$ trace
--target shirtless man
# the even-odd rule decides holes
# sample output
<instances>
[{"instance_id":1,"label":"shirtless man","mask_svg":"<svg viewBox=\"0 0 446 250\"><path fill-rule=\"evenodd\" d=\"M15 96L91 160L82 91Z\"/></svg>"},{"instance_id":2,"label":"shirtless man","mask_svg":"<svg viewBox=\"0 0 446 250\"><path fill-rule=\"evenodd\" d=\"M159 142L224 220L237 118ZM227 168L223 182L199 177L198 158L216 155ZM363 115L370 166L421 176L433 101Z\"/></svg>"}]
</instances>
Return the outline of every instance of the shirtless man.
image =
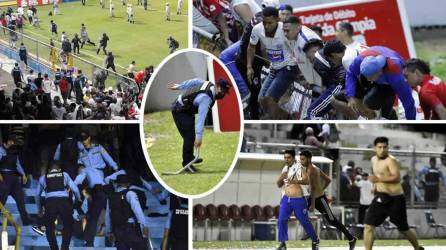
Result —
<instances>
[{"instance_id":1,"label":"shirtless man","mask_svg":"<svg viewBox=\"0 0 446 250\"><path fill-rule=\"evenodd\" d=\"M278 222L280 246L276 250L286 250L286 242L288 239L288 221L290 216L293 211L298 220L312 240L312 250L319 250L319 240L311 224L308 213L306 200L304 196L304 192L301 185L309 185L309 180L308 176L300 163L295 160L295 150L286 150L284 154L285 165L277 182L278 187L282 189L282 198L280 204L279 217Z\"/></svg>"},{"instance_id":2,"label":"shirtless man","mask_svg":"<svg viewBox=\"0 0 446 250\"><path fill-rule=\"evenodd\" d=\"M364 232L364 245L366 250L372 250L375 233L375 227L381 225L387 217L390 217L390 221L397 226L398 230L405 236L416 250L424 250L424 248L419 246L415 232L410 230L407 222L406 203L401 184L400 175L400 168L399 161L393 156L388 154L388 138L384 137L377 137L374 142L375 154L372 158L373 175L369 176L369 180L374 184L375 197L372 202L366 214Z\"/></svg>"},{"instance_id":3,"label":"shirtless man","mask_svg":"<svg viewBox=\"0 0 446 250\"><path fill-rule=\"evenodd\" d=\"M315 208L322 214L329 223L335 227L345 235L349 242L349 249L352 250L355 248L356 241L357 239L352 235L350 233L344 225L336 219L331 210L329 204L325 195L324 191L331 182L331 178L324 173L321 169L312 164L311 160L312 156L312 152L305 150L299 153L300 162L303 167L307 169L307 173L309 177L309 181L311 192L310 197L308 200L309 211L313 212Z\"/></svg>"}]
</instances>

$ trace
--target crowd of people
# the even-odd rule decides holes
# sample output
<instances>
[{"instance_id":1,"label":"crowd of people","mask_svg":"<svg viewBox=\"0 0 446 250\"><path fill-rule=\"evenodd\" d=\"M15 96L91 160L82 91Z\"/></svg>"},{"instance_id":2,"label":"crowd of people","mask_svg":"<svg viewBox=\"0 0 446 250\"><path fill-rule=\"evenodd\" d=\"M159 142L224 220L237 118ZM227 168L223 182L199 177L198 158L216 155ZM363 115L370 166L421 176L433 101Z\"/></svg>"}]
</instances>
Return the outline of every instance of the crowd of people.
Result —
<instances>
[{"instance_id":1,"label":"crowd of people","mask_svg":"<svg viewBox=\"0 0 446 250\"><path fill-rule=\"evenodd\" d=\"M77 132L76 127L66 127L65 129L25 128L19 127L0 128L3 138L0 147L0 202L4 204L10 194L16 202L23 226L30 225L37 234L46 235L50 249L68 249L72 236L84 240L86 247L93 247L99 231L106 237L111 246L116 246L120 249L148 249L149 222L146 218L149 208L148 195L155 197L160 206L170 206L164 230L164 239L159 249L187 249L188 218L186 213L188 201L171 194L163 188L151 184L154 178L149 172L141 149L135 151L135 146L140 148L139 133L127 132L126 143L121 143L119 156L122 161L115 161L116 154L108 154L110 148L94 142L88 131ZM51 136L45 141L36 142L41 146L41 167L37 170L41 175L31 174L30 166L34 154L26 154L32 147L33 137L38 129L43 133L51 131ZM32 179L38 184L35 190L35 200L38 210L38 220L30 217L25 206L22 186ZM57 247L55 221L59 217L58 224L63 224L61 248ZM50 147L49 141L56 141L56 145ZM65 135L58 139L59 134Z\"/></svg>"},{"instance_id":2,"label":"crowd of people","mask_svg":"<svg viewBox=\"0 0 446 250\"><path fill-rule=\"evenodd\" d=\"M338 22L335 40L324 41L321 26L308 27L302 25L297 13L293 13L293 8L273 0L266 0L260 5L254 0L201 1L193 0L194 9L201 14L200 18L194 17L195 34L214 39L216 44L224 44L220 57L232 74L240 92L245 110L245 119L309 119L313 120L328 119L408 119L444 119L446 114L446 86L442 80L432 74L428 63L420 59L405 59L392 48L367 45L353 39L354 27L348 22ZM212 36L212 27L220 34ZM207 26L202 23L203 18L209 22Z\"/></svg>"},{"instance_id":3,"label":"crowd of people","mask_svg":"<svg viewBox=\"0 0 446 250\"><path fill-rule=\"evenodd\" d=\"M107 74L103 71L98 70L94 77L97 78L90 81L80 69L76 72L57 68L53 78L48 76L48 74L37 73L32 69L26 72L20 68L19 63L15 63L11 73L15 86L10 97L4 89L0 90L0 116L2 120L111 120L138 119L140 112L140 105L145 86L153 71L153 67L148 67L141 71L136 72L132 71L128 74L133 74L136 80L136 85L132 82L126 82L124 78L116 88L110 87L106 88L104 82L97 79Z\"/></svg>"}]
</instances>

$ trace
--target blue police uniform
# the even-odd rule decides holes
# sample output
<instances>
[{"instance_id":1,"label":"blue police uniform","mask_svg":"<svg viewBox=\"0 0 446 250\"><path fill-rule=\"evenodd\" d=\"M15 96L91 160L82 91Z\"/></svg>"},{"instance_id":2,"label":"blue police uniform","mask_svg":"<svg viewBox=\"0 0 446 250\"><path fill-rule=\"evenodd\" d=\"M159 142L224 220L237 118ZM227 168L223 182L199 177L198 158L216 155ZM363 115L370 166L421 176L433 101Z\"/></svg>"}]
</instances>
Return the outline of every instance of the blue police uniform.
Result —
<instances>
[{"instance_id":1,"label":"blue police uniform","mask_svg":"<svg viewBox=\"0 0 446 250\"><path fill-rule=\"evenodd\" d=\"M87 246L93 246L94 238L96 234L97 230L97 223L99 216L101 212L105 207L106 203L106 195L103 188L104 183L104 174L102 170L97 168L87 167L82 169L80 173L74 181L76 185L80 185L87 178L88 185L91 190L90 194L92 198L88 200L87 223L84 232L84 238Z\"/></svg>"},{"instance_id":2,"label":"blue police uniform","mask_svg":"<svg viewBox=\"0 0 446 250\"><path fill-rule=\"evenodd\" d=\"M0 181L0 203L5 204L9 195L14 199L17 205L23 225L29 225L29 217L25 207L24 194L21 181L19 176L25 176L25 173L21 165L18 155L18 153L10 150L1 145L0 148L0 172L3 178L3 181Z\"/></svg>"},{"instance_id":3,"label":"blue police uniform","mask_svg":"<svg viewBox=\"0 0 446 250\"><path fill-rule=\"evenodd\" d=\"M78 142L79 150L79 158L78 163L83 165L87 168L91 167L98 169L104 169L107 165L107 164L111 167L116 171L119 169L117 164L108 153L101 145L95 144L91 144L91 148L85 148L82 143Z\"/></svg>"},{"instance_id":4,"label":"blue police uniform","mask_svg":"<svg viewBox=\"0 0 446 250\"><path fill-rule=\"evenodd\" d=\"M77 187L68 174L59 169L52 169L45 175L40 177L36 192L35 200L40 212L41 209L40 198L42 192L45 191L45 213L44 217L46 230L46 236L50 246L51 250L58 250L58 247L55 232L55 222L58 217L60 217L64 226L62 234L62 242L61 249L68 250L72 233L73 215L73 207L68 190L69 189L73 192L76 198L80 201L80 194Z\"/></svg>"},{"instance_id":5,"label":"blue police uniform","mask_svg":"<svg viewBox=\"0 0 446 250\"><path fill-rule=\"evenodd\" d=\"M213 84L200 79L193 79L187 80L179 84L179 90L186 90L186 93L180 95L174 102L172 108L172 114L176 125L183 139L183 167L194 159L193 151L195 138L200 139L203 137L204 123L208 112L215 102L215 89ZM195 114L198 114L196 126L195 123Z\"/></svg>"},{"instance_id":6,"label":"blue police uniform","mask_svg":"<svg viewBox=\"0 0 446 250\"><path fill-rule=\"evenodd\" d=\"M141 232L141 227L149 229L148 223L144 215L141 205L135 192L127 188L122 187L118 187L109 202L106 220L106 232L109 233L112 231L116 239L116 247L118 250L131 249L140 250L147 249L147 244ZM120 205L119 211L114 211L118 202ZM124 220L122 224L121 220ZM118 199L115 198L117 195Z\"/></svg>"}]
</instances>

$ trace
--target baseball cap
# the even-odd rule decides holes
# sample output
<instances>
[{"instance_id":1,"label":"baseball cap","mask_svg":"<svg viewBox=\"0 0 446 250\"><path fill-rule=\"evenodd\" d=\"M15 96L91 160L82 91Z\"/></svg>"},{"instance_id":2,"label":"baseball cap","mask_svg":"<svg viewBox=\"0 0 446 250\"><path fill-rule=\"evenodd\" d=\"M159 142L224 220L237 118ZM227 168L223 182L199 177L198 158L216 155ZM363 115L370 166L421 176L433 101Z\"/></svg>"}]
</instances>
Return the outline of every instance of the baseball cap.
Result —
<instances>
[{"instance_id":1,"label":"baseball cap","mask_svg":"<svg viewBox=\"0 0 446 250\"><path fill-rule=\"evenodd\" d=\"M262 8L271 7L279 8L280 6L280 4L279 0L264 0L261 5Z\"/></svg>"},{"instance_id":2,"label":"baseball cap","mask_svg":"<svg viewBox=\"0 0 446 250\"><path fill-rule=\"evenodd\" d=\"M385 66L386 62L386 58L381 55L377 55L379 56L368 56L364 58L360 66L360 72L363 76L368 77L372 76L374 74L380 70Z\"/></svg>"}]
</instances>

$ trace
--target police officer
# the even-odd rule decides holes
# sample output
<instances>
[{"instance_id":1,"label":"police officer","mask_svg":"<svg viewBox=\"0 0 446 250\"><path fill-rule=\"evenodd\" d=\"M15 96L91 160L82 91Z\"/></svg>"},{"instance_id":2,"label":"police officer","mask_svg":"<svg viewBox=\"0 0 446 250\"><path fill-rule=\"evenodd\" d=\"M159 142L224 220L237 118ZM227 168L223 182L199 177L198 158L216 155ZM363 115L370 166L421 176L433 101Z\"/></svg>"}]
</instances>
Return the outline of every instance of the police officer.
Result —
<instances>
[{"instance_id":1,"label":"police officer","mask_svg":"<svg viewBox=\"0 0 446 250\"><path fill-rule=\"evenodd\" d=\"M148 225L146 221L138 198L135 192L129 189L130 183L130 178L124 174L118 176L116 180L118 186L115 193L112 194L109 201L110 209L110 213L109 213L111 224L111 228L116 241L116 248L119 250L131 249L138 250L147 249L147 240L149 231ZM141 233L141 225L143 228L143 233Z\"/></svg>"},{"instance_id":2,"label":"police officer","mask_svg":"<svg viewBox=\"0 0 446 250\"><path fill-rule=\"evenodd\" d=\"M11 72L11 74L13 78L15 84L17 88L20 88L23 81L23 75L18 63L15 63L14 67Z\"/></svg>"},{"instance_id":3,"label":"police officer","mask_svg":"<svg viewBox=\"0 0 446 250\"><path fill-rule=\"evenodd\" d=\"M183 198L170 194L170 210L169 214L170 222L170 227L168 233L168 244L167 249L174 250L188 250L188 199Z\"/></svg>"},{"instance_id":4,"label":"police officer","mask_svg":"<svg viewBox=\"0 0 446 250\"><path fill-rule=\"evenodd\" d=\"M439 170L436 165L436 159L435 157L431 157L429 161L429 166L426 166L421 169L417 174L417 179L420 180L422 176L424 176L425 186L425 201L428 202L438 202L439 198L440 178L443 183L443 185L446 189L446 184L444 175L443 175L442 171Z\"/></svg>"},{"instance_id":5,"label":"police officer","mask_svg":"<svg viewBox=\"0 0 446 250\"><path fill-rule=\"evenodd\" d=\"M85 227L84 234L85 246L92 247L97 230L98 219L102 211L105 207L106 203L106 195L104 191L103 186L105 185L104 180L104 174L102 170L96 168L90 167L85 167L81 166L79 175L76 178L74 182L77 185L81 185L86 178L90 192L86 197L88 201L88 211L86 216L87 222Z\"/></svg>"},{"instance_id":6,"label":"police officer","mask_svg":"<svg viewBox=\"0 0 446 250\"><path fill-rule=\"evenodd\" d=\"M84 131L80 135L81 143L78 143L79 147L79 158L78 163L83 165L87 168L91 167L97 169L104 170L108 164L115 172L119 169L117 164L108 153L101 145L92 143L91 138L88 132Z\"/></svg>"},{"instance_id":7,"label":"police officer","mask_svg":"<svg viewBox=\"0 0 446 250\"><path fill-rule=\"evenodd\" d=\"M183 152L182 156L183 160L182 164L185 166L194 159L193 148L201 146L205 119L209 110L214 104L216 100L221 99L227 94L230 88L230 84L228 81L221 79L214 83L195 78L196 79L190 79L178 84L173 82L168 84L168 88L172 90L182 90L185 92L177 97L172 106L172 114L176 125L183 139ZM197 123L195 126L195 114L198 114ZM196 170L192 165L190 171L195 172ZM197 163L201 162L203 160L199 160Z\"/></svg>"},{"instance_id":8,"label":"police officer","mask_svg":"<svg viewBox=\"0 0 446 250\"><path fill-rule=\"evenodd\" d=\"M27 183L27 178L25 173L21 165L18 154L17 143L17 135L11 134L3 145L0 145L0 203L4 205L9 195L14 199L17 205L23 225L30 225L29 217L25 207L24 194L22 187L22 183L25 184ZM20 179L22 182L21 184Z\"/></svg>"},{"instance_id":9,"label":"police officer","mask_svg":"<svg viewBox=\"0 0 446 250\"><path fill-rule=\"evenodd\" d=\"M63 171L67 173L73 181L75 179L78 173L78 165L79 151L78 142L75 137L73 129L68 129L65 134L65 138L57 147L54 156L54 160L60 162L60 165Z\"/></svg>"},{"instance_id":10,"label":"police officer","mask_svg":"<svg viewBox=\"0 0 446 250\"><path fill-rule=\"evenodd\" d=\"M58 217L60 217L64 226L62 232L62 241L61 250L69 249L72 232L73 218L72 216L73 212L72 200L70 199L69 190L73 192L76 198L80 201L80 195L79 190L67 173L62 171L62 170L58 165L54 164L53 165L46 175L40 177L36 192L35 200L39 211L40 218L43 215L40 203L40 196L43 191L45 191L45 209L44 218L46 230L46 236L51 249L52 250L57 250L59 249L57 244L55 232L55 222Z\"/></svg>"}]
</instances>

